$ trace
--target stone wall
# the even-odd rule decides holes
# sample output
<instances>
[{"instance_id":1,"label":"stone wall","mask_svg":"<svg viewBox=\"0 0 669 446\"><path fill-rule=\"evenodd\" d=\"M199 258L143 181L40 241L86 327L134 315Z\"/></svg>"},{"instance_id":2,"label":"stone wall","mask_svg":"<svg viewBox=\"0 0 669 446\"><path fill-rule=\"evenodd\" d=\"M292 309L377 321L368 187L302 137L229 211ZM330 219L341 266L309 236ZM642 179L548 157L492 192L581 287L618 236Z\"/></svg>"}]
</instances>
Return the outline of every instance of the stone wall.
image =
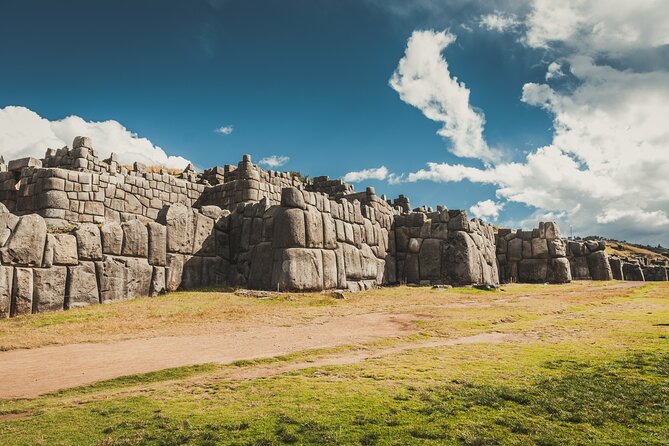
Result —
<instances>
[{"instance_id":1,"label":"stone wall","mask_svg":"<svg viewBox=\"0 0 669 446\"><path fill-rule=\"evenodd\" d=\"M361 205L359 201L333 200L326 194L311 192L292 187L282 189L280 205L272 205L266 198L257 203L240 204L219 226L225 232L221 236L229 245L224 249L230 261L229 281L233 284L252 288L278 290L366 289L394 280L386 266L389 232L392 222L392 211L386 203L376 199L374 206Z\"/></svg>"},{"instance_id":2,"label":"stone wall","mask_svg":"<svg viewBox=\"0 0 669 446\"><path fill-rule=\"evenodd\" d=\"M396 216L394 222L394 254L396 258L396 278L401 283L469 285L476 284L499 285L499 277L495 254L495 239L493 227L478 220L468 220L466 211L441 209L431 213L415 212Z\"/></svg>"},{"instance_id":3,"label":"stone wall","mask_svg":"<svg viewBox=\"0 0 669 446\"><path fill-rule=\"evenodd\" d=\"M226 281L220 274L224 269L224 260L217 255L212 229L215 219L224 214L222 210L209 208L197 211L178 204L165 207L161 213L166 225L134 219L121 223L111 222L100 225L92 223L81 223L69 229L52 233L48 231L45 219L36 214L17 216L9 212L4 205L0 205L0 317L12 316L73 308L143 296L154 295L180 288L194 288L221 284ZM178 225L175 221L193 221L190 225Z\"/></svg>"},{"instance_id":4,"label":"stone wall","mask_svg":"<svg viewBox=\"0 0 669 446\"><path fill-rule=\"evenodd\" d=\"M611 267L614 279L618 280L639 281L665 281L669 280L669 268L666 262L659 262L649 265L640 263L637 259L632 259L628 258L622 259L612 256L608 258Z\"/></svg>"},{"instance_id":5,"label":"stone wall","mask_svg":"<svg viewBox=\"0 0 669 446\"><path fill-rule=\"evenodd\" d=\"M570 270L570 263L567 259L567 255L565 243L561 238L558 225L553 222L541 222L538 228L530 231L499 229L496 235L496 249L500 272L501 282L546 283L565 283L572 280L572 274Z\"/></svg>"},{"instance_id":6,"label":"stone wall","mask_svg":"<svg viewBox=\"0 0 669 446\"><path fill-rule=\"evenodd\" d=\"M573 279L584 280L614 280L613 272L607 255L605 251L606 245L605 241L578 241L570 240L568 243L568 248L567 252Z\"/></svg>"}]
</instances>

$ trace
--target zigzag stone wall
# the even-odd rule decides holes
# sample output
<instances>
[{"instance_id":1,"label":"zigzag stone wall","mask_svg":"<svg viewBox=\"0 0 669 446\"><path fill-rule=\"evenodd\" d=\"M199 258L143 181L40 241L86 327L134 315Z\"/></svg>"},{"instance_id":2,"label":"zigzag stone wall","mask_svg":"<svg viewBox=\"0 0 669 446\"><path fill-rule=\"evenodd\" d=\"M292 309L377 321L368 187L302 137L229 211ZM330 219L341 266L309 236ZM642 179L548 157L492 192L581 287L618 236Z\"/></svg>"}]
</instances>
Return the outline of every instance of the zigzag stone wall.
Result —
<instances>
[{"instance_id":1,"label":"zigzag stone wall","mask_svg":"<svg viewBox=\"0 0 669 446\"><path fill-rule=\"evenodd\" d=\"M600 243L563 241L555 223L542 223L534 231L499 230L479 220L469 220L466 212L438 207L436 213L422 207L411 212L408 198L402 196L392 201L377 195L372 187L357 193L346 183L320 176L309 182L289 173L265 170L254 164L246 154L237 166L214 167L198 175L190 165L178 177L163 171L154 174L137 162L131 169L119 164L114 155L102 161L92 148L90 138L76 137L72 147L47 151L44 159L25 158L0 165L0 241L0 316L65 309L178 290L223 285L275 290L368 289L375 286L400 283L469 285L505 282L567 282L573 278L604 280L613 278L666 280L666 268L629 264L608 259Z\"/></svg>"}]
</instances>

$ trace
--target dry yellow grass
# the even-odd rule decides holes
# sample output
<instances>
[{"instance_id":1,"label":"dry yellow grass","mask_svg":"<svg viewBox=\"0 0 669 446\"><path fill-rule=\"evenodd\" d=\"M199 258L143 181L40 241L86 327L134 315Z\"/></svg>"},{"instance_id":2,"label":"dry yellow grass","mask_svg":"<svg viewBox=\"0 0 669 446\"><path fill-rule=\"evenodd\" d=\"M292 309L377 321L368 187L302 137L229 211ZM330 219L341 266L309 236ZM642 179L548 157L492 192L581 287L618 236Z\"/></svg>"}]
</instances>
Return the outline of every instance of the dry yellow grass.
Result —
<instances>
[{"instance_id":1,"label":"dry yellow grass","mask_svg":"<svg viewBox=\"0 0 669 446\"><path fill-rule=\"evenodd\" d=\"M88 342L102 342L143 337L202 334L250 329L256 326L289 326L307 322L321 316L340 316L375 312L429 314L435 321L422 322L426 330L435 335L446 336L474 334L482 330L504 326L507 330L523 329L545 318L568 310L622 297L645 284L630 282L600 282L578 281L564 285L530 285L516 284L503 286L502 291L490 292L464 288L442 290L425 287L390 287L352 294L345 300L334 299L327 293L279 294L269 299L261 299L217 291L179 292L155 298L145 298L60 312L26 316L0 321L0 349L32 348L46 345ZM669 290L665 284L661 284L660 289Z\"/></svg>"}]
</instances>

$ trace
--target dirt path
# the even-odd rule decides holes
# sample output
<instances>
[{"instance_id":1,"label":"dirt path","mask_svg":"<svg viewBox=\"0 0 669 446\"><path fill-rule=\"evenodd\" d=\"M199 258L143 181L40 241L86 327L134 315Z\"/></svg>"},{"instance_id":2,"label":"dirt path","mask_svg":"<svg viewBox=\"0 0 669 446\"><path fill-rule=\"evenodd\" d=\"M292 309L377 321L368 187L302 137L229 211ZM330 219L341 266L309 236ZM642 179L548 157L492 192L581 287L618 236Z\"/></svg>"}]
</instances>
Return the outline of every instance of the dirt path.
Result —
<instances>
[{"instance_id":1,"label":"dirt path","mask_svg":"<svg viewBox=\"0 0 669 446\"><path fill-rule=\"evenodd\" d=\"M44 347L27 350L17 350L0 353L0 398L27 398L58 390L79 386L127 375L151 372L169 368L208 363L230 363L236 361L278 356L310 349L327 348L388 337L403 336L417 330L412 322L425 317L408 314L372 313L340 317L322 317L307 324L287 327L260 327L246 331L190 336L160 337L144 339L135 339L111 343L77 344Z\"/></svg>"},{"instance_id":2,"label":"dirt path","mask_svg":"<svg viewBox=\"0 0 669 446\"><path fill-rule=\"evenodd\" d=\"M525 340L529 338L523 335L494 332L456 338L432 341L423 343L410 344L384 349L369 351L347 353L340 355L323 358L307 362L300 362L277 366L266 366L256 367L230 374L224 380L252 379L269 377L298 370L315 367L354 364L362 361L418 349L468 344L487 343L497 343L504 342Z\"/></svg>"}]
</instances>

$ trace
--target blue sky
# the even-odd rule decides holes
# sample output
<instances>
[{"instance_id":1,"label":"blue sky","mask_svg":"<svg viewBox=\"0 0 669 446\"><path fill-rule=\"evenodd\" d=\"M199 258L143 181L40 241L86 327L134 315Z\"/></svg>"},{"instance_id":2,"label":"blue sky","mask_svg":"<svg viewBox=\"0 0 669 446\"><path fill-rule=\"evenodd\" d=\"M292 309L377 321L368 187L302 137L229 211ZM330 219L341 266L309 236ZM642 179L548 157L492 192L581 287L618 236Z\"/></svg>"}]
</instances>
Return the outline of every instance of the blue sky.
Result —
<instances>
[{"instance_id":1,"label":"blue sky","mask_svg":"<svg viewBox=\"0 0 669 446\"><path fill-rule=\"evenodd\" d=\"M389 82L415 30L447 31L457 39L442 51L450 72L469 92L470 108L486 118L482 134L488 145L502 151L505 163L519 163L530 169L526 156L553 142L556 110L523 91L526 84L544 85L549 64L562 60L563 77L550 86L565 97L586 81L568 72L574 57L593 55L592 49L573 48L572 41L532 41L530 18L541 2L500 1L493 9L486 2L421 0L410 4L393 0L293 1L175 1L55 2L26 0L19 2L0 0L0 107L22 106L51 122L73 115L92 122L113 120L171 154L183 156L201 168L238 162L243 153L251 153L256 161L272 155L290 157L281 170L300 170L303 174L341 177L352 171L382 166L398 177L425 169L428 162L450 165L461 164L484 171L495 168L476 158L460 158L451 152L453 141L436 134L443 124L426 118L421 109L403 101ZM650 233L622 230L631 224L602 204L587 204L605 218L583 218L570 200L554 203L512 192L499 194L500 188L530 187L534 184L509 185L509 180L480 181L467 178L456 180L364 180L355 189L370 185L389 196L409 195L413 205L444 203L450 208L466 208L488 199L499 206L499 216L483 212L482 216L502 224L535 226L540 217L554 217L584 233L597 233L652 241L669 231L663 221ZM666 217L668 198L642 208L661 219ZM654 50L665 47L661 28L659 38L640 42L655 60ZM587 157L562 148L583 171L589 168ZM608 53L622 73L629 68L626 58ZM233 126L228 136L214 131L221 126ZM512 21L485 22L481 19L487 15ZM660 74L667 69L660 61Z\"/></svg>"}]
</instances>

